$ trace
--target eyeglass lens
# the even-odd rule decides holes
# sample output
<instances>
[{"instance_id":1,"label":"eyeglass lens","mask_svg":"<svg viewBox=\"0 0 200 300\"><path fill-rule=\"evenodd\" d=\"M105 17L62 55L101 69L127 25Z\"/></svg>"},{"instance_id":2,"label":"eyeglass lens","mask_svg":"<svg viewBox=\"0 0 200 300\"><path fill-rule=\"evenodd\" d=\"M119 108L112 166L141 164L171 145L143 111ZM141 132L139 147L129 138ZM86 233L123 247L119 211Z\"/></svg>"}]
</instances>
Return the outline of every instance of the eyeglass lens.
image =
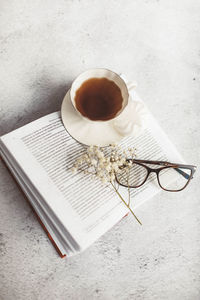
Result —
<instances>
[{"instance_id":1,"label":"eyeglass lens","mask_svg":"<svg viewBox=\"0 0 200 300\"><path fill-rule=\"evenodd\" d=\"M127 167L123 169L122 169L120 174L117 174L117 179L122 185L136 187L142 185L145 180L148 173L147 169L141 165L133 163L129 168Z\"/></svg>"},{"instance_id":2,"label":"eyeglass lens","mask_svg":"<svg viewBox=\"0 0 200 300\"><path fill-rule=\"evenodd\" d=\"M191 176L191 170L186 168L178 167L180 168L168 168L164 169L159 172L159 180L160 184L163 188L167 190L178 191L184 188L186 185Z\"/></svg>"}]
</instances>

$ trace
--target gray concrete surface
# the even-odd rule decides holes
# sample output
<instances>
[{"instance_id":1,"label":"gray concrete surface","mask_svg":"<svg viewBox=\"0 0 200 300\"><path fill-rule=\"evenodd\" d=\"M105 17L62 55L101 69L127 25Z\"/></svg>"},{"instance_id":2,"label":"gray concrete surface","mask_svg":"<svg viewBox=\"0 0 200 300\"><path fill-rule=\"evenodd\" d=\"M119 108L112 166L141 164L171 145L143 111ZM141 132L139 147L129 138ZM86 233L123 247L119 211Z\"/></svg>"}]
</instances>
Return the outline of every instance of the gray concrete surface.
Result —
<instances>
[{"instance_id":1,"label":"gray concrete surface","mask_svg":"<svg viewBox=\"0 0 200 300\"><path fill-rule=\"evenodd\" d=\"M138 92L182 154L187 162L200 165L200 2L196 0L108 0L54 1L0 0L0 135L12 130L50 112L59 110L62 99L74 77L85 69L93 67L106 67L125 74L138 82ZM190 186L183 192L175 194L161 193L138 210L137 214L144 224L141 228L130 216L122 221L85 252L70 259L60 259L40 226L21 192L7 171L0 161L0 300L27 299L79 299L145 299L196 300L200 298L200 188L198 171Z\"/></svg>"}]
</instances>

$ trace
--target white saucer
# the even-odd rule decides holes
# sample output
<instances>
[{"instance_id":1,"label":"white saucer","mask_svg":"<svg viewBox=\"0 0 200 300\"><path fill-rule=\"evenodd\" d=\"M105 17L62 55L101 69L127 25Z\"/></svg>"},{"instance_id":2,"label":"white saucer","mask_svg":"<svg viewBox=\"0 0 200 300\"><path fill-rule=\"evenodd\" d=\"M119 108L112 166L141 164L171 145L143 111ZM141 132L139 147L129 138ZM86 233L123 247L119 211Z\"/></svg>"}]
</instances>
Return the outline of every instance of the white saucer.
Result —
<instances>
[{"instance_id":1,"label":"white saucer","mask_svg":"<svg viewBox=\"0 0 200 300\"><path fill-rule=\"evenodd\" d=\"M68 91L64 98L61 108L61 117L64 125L69 134L75 139L79 142L86 145L95 145L103 147L108 145L112 143L117 143L121 141L125 136L125 131L128 130L127 135L132 135L136 136L141 131L142 127L142 115L143 105L141 102L130 100L127 106L120 116L112 120L108 121L91 121L81 117L77 112L72 104ZM130 124L127 123L130 118L135 120L130 129Z\"/></svg>"}]
</instances>

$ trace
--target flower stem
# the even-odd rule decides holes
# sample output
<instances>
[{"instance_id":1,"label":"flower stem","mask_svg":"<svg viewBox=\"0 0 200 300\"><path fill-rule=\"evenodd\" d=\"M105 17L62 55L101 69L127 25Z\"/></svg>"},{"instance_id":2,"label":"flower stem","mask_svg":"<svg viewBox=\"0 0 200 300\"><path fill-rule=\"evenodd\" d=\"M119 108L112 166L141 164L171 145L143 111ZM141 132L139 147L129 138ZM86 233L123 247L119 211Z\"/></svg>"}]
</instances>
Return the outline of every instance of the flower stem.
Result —
<instances>
[{"instance_id":1,"label":"flower stem","mask_svg":"<svg viewBox=\"0 0 200 300\"><path fill-rule=\"evenodd\" d=\"M128 204L127 206L127 204L121 195L116 188L112 182L111 183L111 184L113 187L115 191L120 198L128 209L129 209L132 214L138 222L141 226L142 224L138 218L137 217L132 210Z\"/></svg>"},{"instance_id":2,"label":"flower stem","mask_svg":"<svg viewBox=\"0 0 200 300\"><path fill-rule=\"evenodd\" d=\"M129 173L127 178L128 188L128 206L130 206L130 191L129 180L130 174L130 170L129 168Z\"/></svg>"}]
</instances>

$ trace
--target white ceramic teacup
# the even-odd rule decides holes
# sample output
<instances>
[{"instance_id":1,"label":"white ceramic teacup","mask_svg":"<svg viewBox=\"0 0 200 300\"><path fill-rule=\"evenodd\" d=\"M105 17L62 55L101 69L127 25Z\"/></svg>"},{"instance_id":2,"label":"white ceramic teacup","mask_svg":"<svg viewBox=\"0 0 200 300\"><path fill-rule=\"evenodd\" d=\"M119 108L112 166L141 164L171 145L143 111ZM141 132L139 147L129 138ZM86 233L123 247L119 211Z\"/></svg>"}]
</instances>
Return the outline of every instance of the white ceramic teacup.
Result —
<instances>
[{"instance_id":1,"label":"white ceramic teacup","mask_svg":"<svg viewBox=\"0 0 200 300\"><path fill-rule=\"evenodd\" d=\"M123 79L116 73L110 70L102 68L97 68L95 69L90 69L80 74L73 82L70 91L70 97L73 105L77 112L84 118L91 121L92 122L108 122L115 119L116 118L121 114L127 105L129 100L129 94L127 86ZM92 78L105 78L114 82L120 89L123 100L121 109L118 111L114 117L108 120L91 120L85 116L83 116L76 106L75 99L77 90L80 88L83 83Z\"/></svg>"},{"instance_id":2,"label":"white ceramic teacup","mask_svg":"<svg viewBox=\"0 0 200 300\"><path fill-rule=\"evenodd\" d=\"M140 101L137 100L136 94L133 90L136 86L136 82L128 82L121 76L107 69L98 68L88 70L78 76L74 81L70 89L66 94L63 100L61 110L61 115L64 126L70 135L79 142L86 145L95 145L103 147L107 146L110 144L119 142L126 136L138 136L144 128L144 123L146 112L144 104ZM93 78L106 78L114 82L119 88L121 92L123 100L122 107L114 116L114 117L108 120L92 120L82 115L77 108L75 101L76 93L84 82Z\"/></svg>"}]
</instances>

